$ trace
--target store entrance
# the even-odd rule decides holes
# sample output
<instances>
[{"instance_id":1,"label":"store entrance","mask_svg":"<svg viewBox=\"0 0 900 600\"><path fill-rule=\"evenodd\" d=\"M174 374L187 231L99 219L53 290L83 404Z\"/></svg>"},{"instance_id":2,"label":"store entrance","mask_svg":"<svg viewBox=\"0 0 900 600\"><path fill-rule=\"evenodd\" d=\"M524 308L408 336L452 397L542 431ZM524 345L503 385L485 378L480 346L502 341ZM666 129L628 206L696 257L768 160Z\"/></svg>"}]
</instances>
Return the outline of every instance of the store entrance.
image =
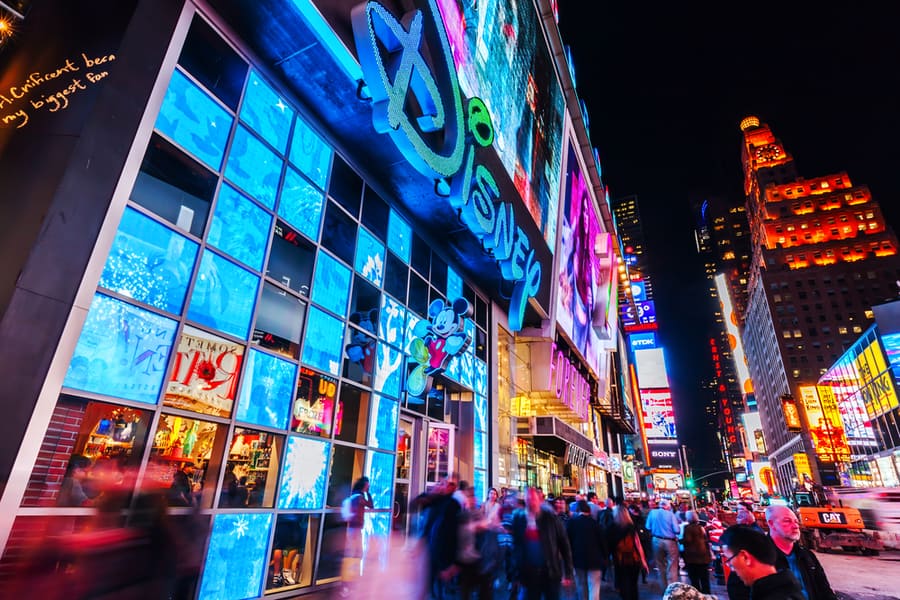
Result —
<instances>
[{"instance_id":1,"label":"store entrance","mask_svg":"<svg viewBox=\"0 0 900 600\"><path fill-rule=\"evenodd\" d=\"M415 478L414 459L417 455L416 450L417 430L420 426L422 420L401 415L399 423L398 434L394 497L392 517L392 528L394 532L401 533L405 536L411 534L409 509L411 500L410 493Z\"/></svg>"}]
</instances>

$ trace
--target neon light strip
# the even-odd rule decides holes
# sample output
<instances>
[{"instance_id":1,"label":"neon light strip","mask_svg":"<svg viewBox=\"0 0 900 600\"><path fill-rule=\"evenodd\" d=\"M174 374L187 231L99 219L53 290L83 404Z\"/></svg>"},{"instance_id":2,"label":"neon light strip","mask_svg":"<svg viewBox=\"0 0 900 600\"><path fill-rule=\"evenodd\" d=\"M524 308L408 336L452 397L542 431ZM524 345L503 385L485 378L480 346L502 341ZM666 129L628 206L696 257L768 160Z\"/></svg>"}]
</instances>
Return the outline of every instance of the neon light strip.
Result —
<instances>
[{"instance_id":1,"label":"neon light strip","mask_svg":"<svg viewBox=\"0 0 900 600\"><path fill-rule=\"evenodd\" d=\"M347 47L340 39L316 7L312 4L312 0L292 0L294 5L298 8L305 21L316 34L322 44L338 62L353 81L364 79L361 67L355 57Z\"/></svg>"}]
</instances>

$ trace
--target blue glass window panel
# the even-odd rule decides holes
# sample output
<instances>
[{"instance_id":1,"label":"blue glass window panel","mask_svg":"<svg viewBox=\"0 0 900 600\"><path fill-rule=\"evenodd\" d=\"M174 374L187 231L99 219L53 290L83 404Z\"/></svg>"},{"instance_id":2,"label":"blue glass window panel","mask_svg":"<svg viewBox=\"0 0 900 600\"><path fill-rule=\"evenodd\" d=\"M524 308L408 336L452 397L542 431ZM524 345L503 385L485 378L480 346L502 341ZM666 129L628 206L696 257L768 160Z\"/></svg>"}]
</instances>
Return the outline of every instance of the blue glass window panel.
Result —
<instances>
[{"instance_id":1,"label":"blue glass window panel","mask_svg":"<svg viewBox=\"0 0 900 600\"><path fill-rule=\"evenodd\" d=\"M291 143L290 162L295 165L321 189L325 188L330 165L333 153L331 149L301 118L297 118Z\"/></svg>"},{"instance_id":2,"label":"blue glass window panel","mask_svg":"<svg viewBox=\"0 0 900 600\"><path fill-rule=\"evenodd\" d=\"M278 509L322 509L325 497L325 486L331 447L331 442L295 437L289 437L279 490Z\"/></svg>"},{"instance_id":3,"label":"blue glass window panel","mask_svg":"<svg viewBox=\"0 0 900 600\"><path fill-rule=\"evenodd\" d=\"M474 389L474 357L469 353L465 352L460 355L458 355L460 372L458 381L463 385L470 389Z\"/></svg>"},{"instance_id":4,"label":"blue glass window panel","mask_svg":"<svg viewBox=\"0 0 900 600\"><path fill-rule=\"evenodd\" d=\"M340 367L343 348L344 322L327 314L315 307L310 307L306 336L302 358L302 362L308 366L330 374L334 376L340 376Z\"/></svg>"},{"instance_id":5,"label":"blue glass window panel","mask_svg":"<svg viewBox=\"0 0 900 600\"><path fill-rule=\"evenodd\" d=\"M234 137L225 169L225 176L252 197L268 208L274 209L276 194L281 175L282 160L244 127L239 125Z\"/></svg>"},{"instance_id":6,"label":"blue glass window panel","mask_svg":"<svg viewBox=\"0 0 900 600\"><path fill-rule=\"evenodd\" d=\"M444 373L447 377L455 381L460 381L460 355L454 356L456 357L451 358L447 365L446 371Z\"/></svg>"},{"instance_id":7,"label":"blue glass window panel","mask_svg":"<svg viewBox=\"0 0 900 600\"><path fill-rule=\"evenodd\" d=\"M63 383L64 387L130 400L156 404L165 376L166 368L177 326L175 321L102 294L95 294Z\"/></svg>"},{"instance_id":8,"label":"blue glass window panel","mask_svg":"<svg viewBox=\"0 0 900 600\"><path fill-rule=\"evenodd\" d=\"M392 451L396 451L399 403L395 401L374 393L371 397L372 406L370 412L369 445L380 449Z\"/></svg>"},{"instance_id":9,"label":"blue glass window panel","mask_svg":"<svg viewBox=\"0 0 900 600\"><path fill-rule=\"evenodd\" d=\"M474 355L475 348L476 334L476 327L474 323L471 319L464 319L464 331L468 334L469 343L466 349L466 352ZM454 301L450 298L450 302Z\"/></svg>"},{"instance_id":10,"label":"blue glass window panel","mask_svg":"<svg viewBox=\"0 0 900 600\"><path fill-rule=\"evenodd\" d=\"M295 111L255 72L251 71L239 117L281 153L285 154L290 127Z\"/></svg>"},{"instance_id":11,"label":"blue glass window panel","mask_svg":"<svg viewBox=\"0 0 900 600\"><path fill-rule=\"evenodd\" d=\"M215 516L200 587L199 599L239 600L260 595L267 563L266 554L273 514L270 513L254 513L250 514L219 514Z\"/></svg>"},{"instance_id":12,"label":"blue glass window panel","mask_svg":"<svg viewBox=\"0 0 900 600\"><path fill-rule=\"evenodd\" d=\"M100 286L168 312L176 314L181 313L198 249L197 244L131 208L126 208L99 281Z\"/></svg>"},{"instance_id":13,"label":"blue glass window panel","mask_svg":"<svg viewBox=\"0 0 900 600\"><path fill-rule=\"evenodd\" d=\"M392 498L394 474L394 455L386 453L369 451L366 457L366 475L370 481L369 491L371 495L375 509L388 509L392 507Z\"/></svg>"},{"instance_id":14,"label":"blue glass window panel","mask_svg":"<svg viewBox=\"0 0 900 600\"><path fill-rule=\"evenodd\" d=\"M286 428L289 409L292 402L297 368L295 364L251 348L249 353L239 399L239 403L236 415L237 420L280 429Z\"/></svg>"},{"instance_id":15,"label":"blue glass window panel","mask_svg":"<svg viewBox=\"0 0 900 600\"><path fill-rule=\"evenodd\" d=\"M409 264L412 235L412 230L410 226L391 209L389 217L388 230L388 247L399 257L406 263Z\"/></svg>"},{"instance_id":16,"label":"blue glass window panel","mask_svg":"<svg viewBox=\"0 0 900 600\"><path fill-rule=\"evenodd\" d=\"M452 268L448 267L447 272L447 289L446 291L447 297L451 302L456 299L463 297L463 285L462 278Z\"/></svg>"},{"instance_id":17,"label":"blue glass window panel","mask_svg":"<svg viewBox=\"0 0 900 600\"><path fill-rule=\"evenodd\" d=\"M476 393L474 400L475 424L475 430L480 431L487 431L488 429L487 401L486 397Z\"/></svg>"},{"instance_id":18,"label":"blue glass window panel","mask_svg":"<svg viewBox=\"0 0 900 600\"><path fill-rule=\"evenodd\" d=\"M477 394L487 395L487 366L485 362L475 357L475 384L474 389Z\"/></svg>"},{"instance_id":19,"label":"blue glass window panel","mask_svg":"<svg viewBox=\"0 0 900 600\"><path fill-rule=\"evenodd\" d=\"M162 104L155 126L160 131L216 171L220 169L228 136L233 122L233 117L180 71L175 70Z\"/></svg>"},{"instance_id":20,"label":"blue glass window panel","mask_svg":"<svg viewBox=\"0 0 900 600\"><path fill-rule=\"evenodd\" d=\"M422 320L422 319L412 312L408 310L407 315L407 321L405 334L404 349L405 353L411 356L411 347L413 340L417 337L414 332L416 324Z\"/></svg>"},{"instance_id":21,"label":"blue glass window panel","mask_svg":"<svg viewBox=\"0 0 900 600\"><path fill-rule=\"evenodd\" d=\"M318 257L312 292L313 301L339 315L346 315L351 277L350 269L328 254L320 251Z\"/></svg>"},{"instance_id":22,"label":"blue glass window panel","mask_svg":"<svg viewBox=\"0 0 900 600\"><path fill-rule=\"evenodd\" d=\"M473 484L475 496L478 502L482 502L487 496L486 471L476 469L474 473L474 479Z\"/></svg>"},{"instance_id":23,"label":"blue glass window panel","mask_svg":"<svg viewBox=\"0 0 900 600\"><path fill-rule=\"evenodd\" d=\"M242 339L247 339L251 315L256 300L259 277L206 249L201 259L200 271L195 282L188 312L188 318L218 330L229 333Z\"/></svg>"},{"instance_id":24,"label":"blue glass window panel","mask_svg":"<svg viewBox=\"0 0 900 600\"><path fill-rule=\"evenodd\" d=\"M287 223L314 241L318 239L324 201L324 194L293 169L287 168L278 208L278 214Z\"/></svg>"},{"instance_id":25,"label":"blue glass window panel","mask_svg":"<svg viewBox=\"0 0 900 600\"><path fill-rule=\"evenodd\" d=\"M271 228L271 215L227 184L222 186L208 236L208 242L229 255L257 270L261 270Z\"/></svg>"},{"instance_id":26,"label":"blue glass window panel","mask_svg":"<svg viewBox=\"0 0 900 600\"><path fill-rule=\"evenodd\" d=\"M486 453L487 436L486 432L474 432L474 466L477 468L486 468Z\"/></svg>"},{"instance_id":27,"label":"blue glass window panel","mask_svg":"<svg viewBox=\"0 0 900 600\"><path fill-rule=\"evenodd\" d=\"M375 390L394 397L399 397L401 389L401 377L404 364L403 357L401 352L386 344L379 342L377 347L376 362L376 371L373 386Z\"/></svg>"},{"instance_id":28,"label":"blue glass window panel","mask_svg":"<svg viewBox=\"0 0 900 600\"><path fill-rule=\"evenodd\" d=\"M380 338L395 346L399 346L403 342L404 327L406 315L406 310L404 306L387 295L383 293L378 334Z\"/></svg>"},{"instance_id":29,"label":"blue glass window panel","mask_svg":"<svg viewBox=\"0 0 900 600\"><path fill-rule=\"evenodd\" d=\"M357 243L355 262L355 268L360 273L377 287L381 287L384 273L384 245L363 228L360 228Z\"/></svg>"}]
</instances>

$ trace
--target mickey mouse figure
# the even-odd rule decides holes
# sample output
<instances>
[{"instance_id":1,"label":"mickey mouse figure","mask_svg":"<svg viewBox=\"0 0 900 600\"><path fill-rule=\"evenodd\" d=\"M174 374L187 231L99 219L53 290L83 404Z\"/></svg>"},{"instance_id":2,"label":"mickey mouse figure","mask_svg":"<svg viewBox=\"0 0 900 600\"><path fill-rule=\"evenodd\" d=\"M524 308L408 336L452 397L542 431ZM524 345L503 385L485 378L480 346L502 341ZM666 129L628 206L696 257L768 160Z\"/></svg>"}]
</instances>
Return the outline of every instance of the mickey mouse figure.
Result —
<instances>
[{"instance_id":1,"label":"mickey mouse figure","mask_svg":"<svg viewBox=\"0 0 900 600\"><path fill-rule=\"evenodd\" d=\"M364 376L371 376L374 370L375 360L375 351L376 343L374 338L365 333L374 334L378 312L375 308L369 311L364 311L351 314L349 318L351 322L362 328L366 333L352 328L351 342L345 346L345 352L348 359L352 362L358 364L362 371Z\"/></svg>"},{"instance_id":2,"label":"mickey mouse figure","mask_svg":"<svg viewBox=\"0 0 900 600\"><path fill-rule=\"evenodd\" d=\"M444 371L452 358L466 349L471 342L471 337L464 330L464 320L471 315L471 306L465 298L458 298L450 305L445 305L444 301L439 299L431 303L428 312L431 321L421 321L414 326L413 333L417 336L412 343L412 356L418 364L409 375L407 381L407 388L410 394L419 396L431 389L432 377Z\"/></svg>"}]
</instances>

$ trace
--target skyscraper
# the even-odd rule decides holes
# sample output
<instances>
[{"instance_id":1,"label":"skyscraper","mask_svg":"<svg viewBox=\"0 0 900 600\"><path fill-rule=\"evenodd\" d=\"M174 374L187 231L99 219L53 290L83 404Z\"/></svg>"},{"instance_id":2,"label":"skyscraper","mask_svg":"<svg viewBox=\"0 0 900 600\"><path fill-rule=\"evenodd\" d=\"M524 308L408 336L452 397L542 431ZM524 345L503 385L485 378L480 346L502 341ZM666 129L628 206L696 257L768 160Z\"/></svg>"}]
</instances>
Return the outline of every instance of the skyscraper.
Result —
<instances>
[{"instance_id":1,"label":"skyscraper","mask_svg":"<svg viewBox=\"0 0 900 600\"><path fill-rule=\"evenodd\" d=\"M651 279L644 244L644 233L640 214L638 198L635 194L618 199L612 200L612 208L622 246L623 254L631 280L642 288L646 300L653 301L653 295ZM628 301L630 290L625 286L620 286L620 306L624 306Z\"/></svg>"},{"instance_id":2,"label":"skyscraper","mask_svg":"<svg viewBox=\"0 0 900 600\"><path fill-rule=\"evenodd\" d=\"M808 457L814 476L824 483L837 483L836 464L815 458L808 432L790 432L785 417L783 395L800 399L800 387L814 385L822 373L873 321L871 306L893 295L900 268L897 237L886 225L880 209L866 186L854 186L846 172L807 179L798 176L795 162L769 128L754 116L742 120L744 185L752 243L752 254L748 291L749 296L743 332L748 360L767 444L779 484L784 492L798 474L796 462Z\"/></svg>"}]
</instances>

